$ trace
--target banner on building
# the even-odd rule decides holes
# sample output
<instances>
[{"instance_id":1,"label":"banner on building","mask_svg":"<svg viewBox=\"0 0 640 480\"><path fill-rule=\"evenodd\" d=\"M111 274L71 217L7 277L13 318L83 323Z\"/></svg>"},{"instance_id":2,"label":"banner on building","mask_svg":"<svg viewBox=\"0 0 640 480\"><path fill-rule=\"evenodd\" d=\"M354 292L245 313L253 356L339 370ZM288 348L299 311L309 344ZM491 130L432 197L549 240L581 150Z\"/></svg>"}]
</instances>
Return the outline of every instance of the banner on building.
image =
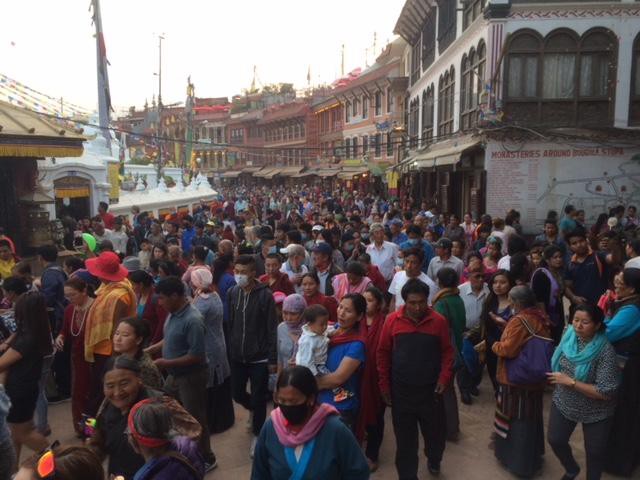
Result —
<instances>
[{"instance_id":1,"label":"banner on building","mask_svg":"<svg viewBox=\"0 0 640 480\"><path fill-rule=\"evenodd\" d=\"M587 223L595 222L597 215L618 204L640 204L640 149L614 146L605 146L593 143L574 144L531 142L515 145L489 141L486 148L485 165L487 173L487 213L493 216L505 217L507 207L519 211L521 215L521 222L527 232L538 232L549 211L554 210L560 214L569 203L579 209L584 209L587 216Z\"/></svg>"}]
</instances>

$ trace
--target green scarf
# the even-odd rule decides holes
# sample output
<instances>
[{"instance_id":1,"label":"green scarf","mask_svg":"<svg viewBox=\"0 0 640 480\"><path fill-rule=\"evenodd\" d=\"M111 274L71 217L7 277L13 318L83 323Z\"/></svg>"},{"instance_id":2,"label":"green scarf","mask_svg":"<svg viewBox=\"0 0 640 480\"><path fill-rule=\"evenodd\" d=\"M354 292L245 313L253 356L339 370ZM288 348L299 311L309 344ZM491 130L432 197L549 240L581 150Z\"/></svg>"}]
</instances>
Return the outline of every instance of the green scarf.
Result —
<instances>
[{"instance_id":1,"label":"green scarf","mask_svg":"<svg viewBox=\"0 0 640 480\"><path fill-rule=\"evenodd\" d=\"M578 338L572 326L569 326L562 338L560 343L556 349L552 358L552 370L556 372L560 371L560 359L562 355L571 363L575 366L575 380L585 382L592 363L599 355L603 348L607 343L606 337L602 332L597 332L591 341L580 351L578 350L579 342Z\"/></svg>"}]
</instances>

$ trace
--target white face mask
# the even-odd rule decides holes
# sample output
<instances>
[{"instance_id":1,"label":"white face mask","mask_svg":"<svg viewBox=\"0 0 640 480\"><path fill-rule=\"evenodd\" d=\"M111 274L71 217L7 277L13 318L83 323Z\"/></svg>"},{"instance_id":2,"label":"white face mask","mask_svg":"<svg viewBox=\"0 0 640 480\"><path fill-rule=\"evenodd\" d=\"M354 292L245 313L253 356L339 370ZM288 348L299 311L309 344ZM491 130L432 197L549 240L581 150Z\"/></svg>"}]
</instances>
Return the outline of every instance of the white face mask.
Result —
<instances>
[{"instance_id":1,"label":"white face mask","mask_svg":"<svg viewBox=\"0 0 640 480\"><path fill-rule=\"evenodd\" d=\"M249 279L247 275L243 274L235 274L234 277L237 285L242 288L247 286L249 282Z\"/></svg>"}]
</instances>

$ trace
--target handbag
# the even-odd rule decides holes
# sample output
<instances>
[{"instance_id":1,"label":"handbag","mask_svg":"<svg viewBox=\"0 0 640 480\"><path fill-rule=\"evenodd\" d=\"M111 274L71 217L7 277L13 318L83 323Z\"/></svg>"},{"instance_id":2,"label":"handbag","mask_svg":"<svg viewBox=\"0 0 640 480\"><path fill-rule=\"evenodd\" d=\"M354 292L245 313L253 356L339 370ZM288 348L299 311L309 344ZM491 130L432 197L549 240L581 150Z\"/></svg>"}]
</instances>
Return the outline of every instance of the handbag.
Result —
<instances>
[{"instance_id":1,"label":"handbag","mask_svg":"<svg viewBox=\"0 0 640 480\"><path fill-rule=\"evenodd\" d=\"M526 320L522 318L520 320L530 334L518 356L512 359L506 359L506 366L507 378L510 383L517 385L528 385L546 382L547 377L546 374L551 371L551 360L554 350L553 340L536 334Z\"/></svg>"}]
</instances>

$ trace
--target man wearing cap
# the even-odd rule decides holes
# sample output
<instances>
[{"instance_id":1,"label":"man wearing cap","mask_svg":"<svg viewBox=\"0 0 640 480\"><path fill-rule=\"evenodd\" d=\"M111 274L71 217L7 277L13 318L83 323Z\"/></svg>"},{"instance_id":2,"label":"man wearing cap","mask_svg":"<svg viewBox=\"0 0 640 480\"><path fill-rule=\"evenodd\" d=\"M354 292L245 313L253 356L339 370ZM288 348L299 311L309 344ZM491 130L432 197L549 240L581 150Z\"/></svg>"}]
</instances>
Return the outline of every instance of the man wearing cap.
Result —
<instances>
[{"instance_id":1,"label":"man wearing cap","mask_svg":"<svg viewBox=\"0 0 640 480\"><path fill-rule=\"evenodd\" d=\"M435 282L437 282L437 274L440 269L446 267L454 269L460 278L462 276L464 268L464 262L451 254L452 241L445 237L441 237L435 245L436 255L429 264L427 275Z\"/></svg>"},{"instance_id":2,"label":"man wearing cap","mask_svg":"<svg viewBox=\"0 0 640 480\"><path fill-rule=\"evenodd\" d=\"M327 242L321 242L316 245L312 251L312 258L313 264L311 272L317 274L320 281L319 291L324 295L329 296L334 296L334 290L332 284L333 277L342 273L342 270L333 263L332 260L333 249Z\"/></svg>"},{"instance_id":3,"label":"man wearing cap","mask_svg":"<svg viewBox=\"0 0 640 480\"><path fill-rule=\"evenodd\" d=\"M368 246L366 252L370 255L372 264L377 266L388 284L391 281L395 272L395 268L398 257L399 249L398 245L385 240L385 234L383 225L379 223L375 223L371 225L370 232L373 241Z\"/></svg>"},{"instance_id":4,"label":"man wearing cap","mask_svg":"<svg viewBox=\"0 0 640 480\"><path fill-rule=\"evenodd\" d=\"M195 224L195 234L192 240L192 247L203 246L213 251L215 245L213 241L210 236L206 234L204 228L206 227L202 221L196 221Z\"/></svg>"},{"instance_id":5,"label":"man wearing cap","mask_svg":"<svg viewBox=\"0 0 640 480\"><path fill-rule=\"evenodd\" d=\"M97 258L86 259L86 268L91 274L99 279L102 285L96 292L96 298L86 316L84 343L85 360L92 364L91 383L89 393L89 414L95 415L102 399L102 391L101 374L105 363L112 354L112 334L118 322L123 318L134 316L136 312L137 298L127 277L129 272L120 262L118 255L112 252L103 252Z\"/></svg>"}]
</instances>

